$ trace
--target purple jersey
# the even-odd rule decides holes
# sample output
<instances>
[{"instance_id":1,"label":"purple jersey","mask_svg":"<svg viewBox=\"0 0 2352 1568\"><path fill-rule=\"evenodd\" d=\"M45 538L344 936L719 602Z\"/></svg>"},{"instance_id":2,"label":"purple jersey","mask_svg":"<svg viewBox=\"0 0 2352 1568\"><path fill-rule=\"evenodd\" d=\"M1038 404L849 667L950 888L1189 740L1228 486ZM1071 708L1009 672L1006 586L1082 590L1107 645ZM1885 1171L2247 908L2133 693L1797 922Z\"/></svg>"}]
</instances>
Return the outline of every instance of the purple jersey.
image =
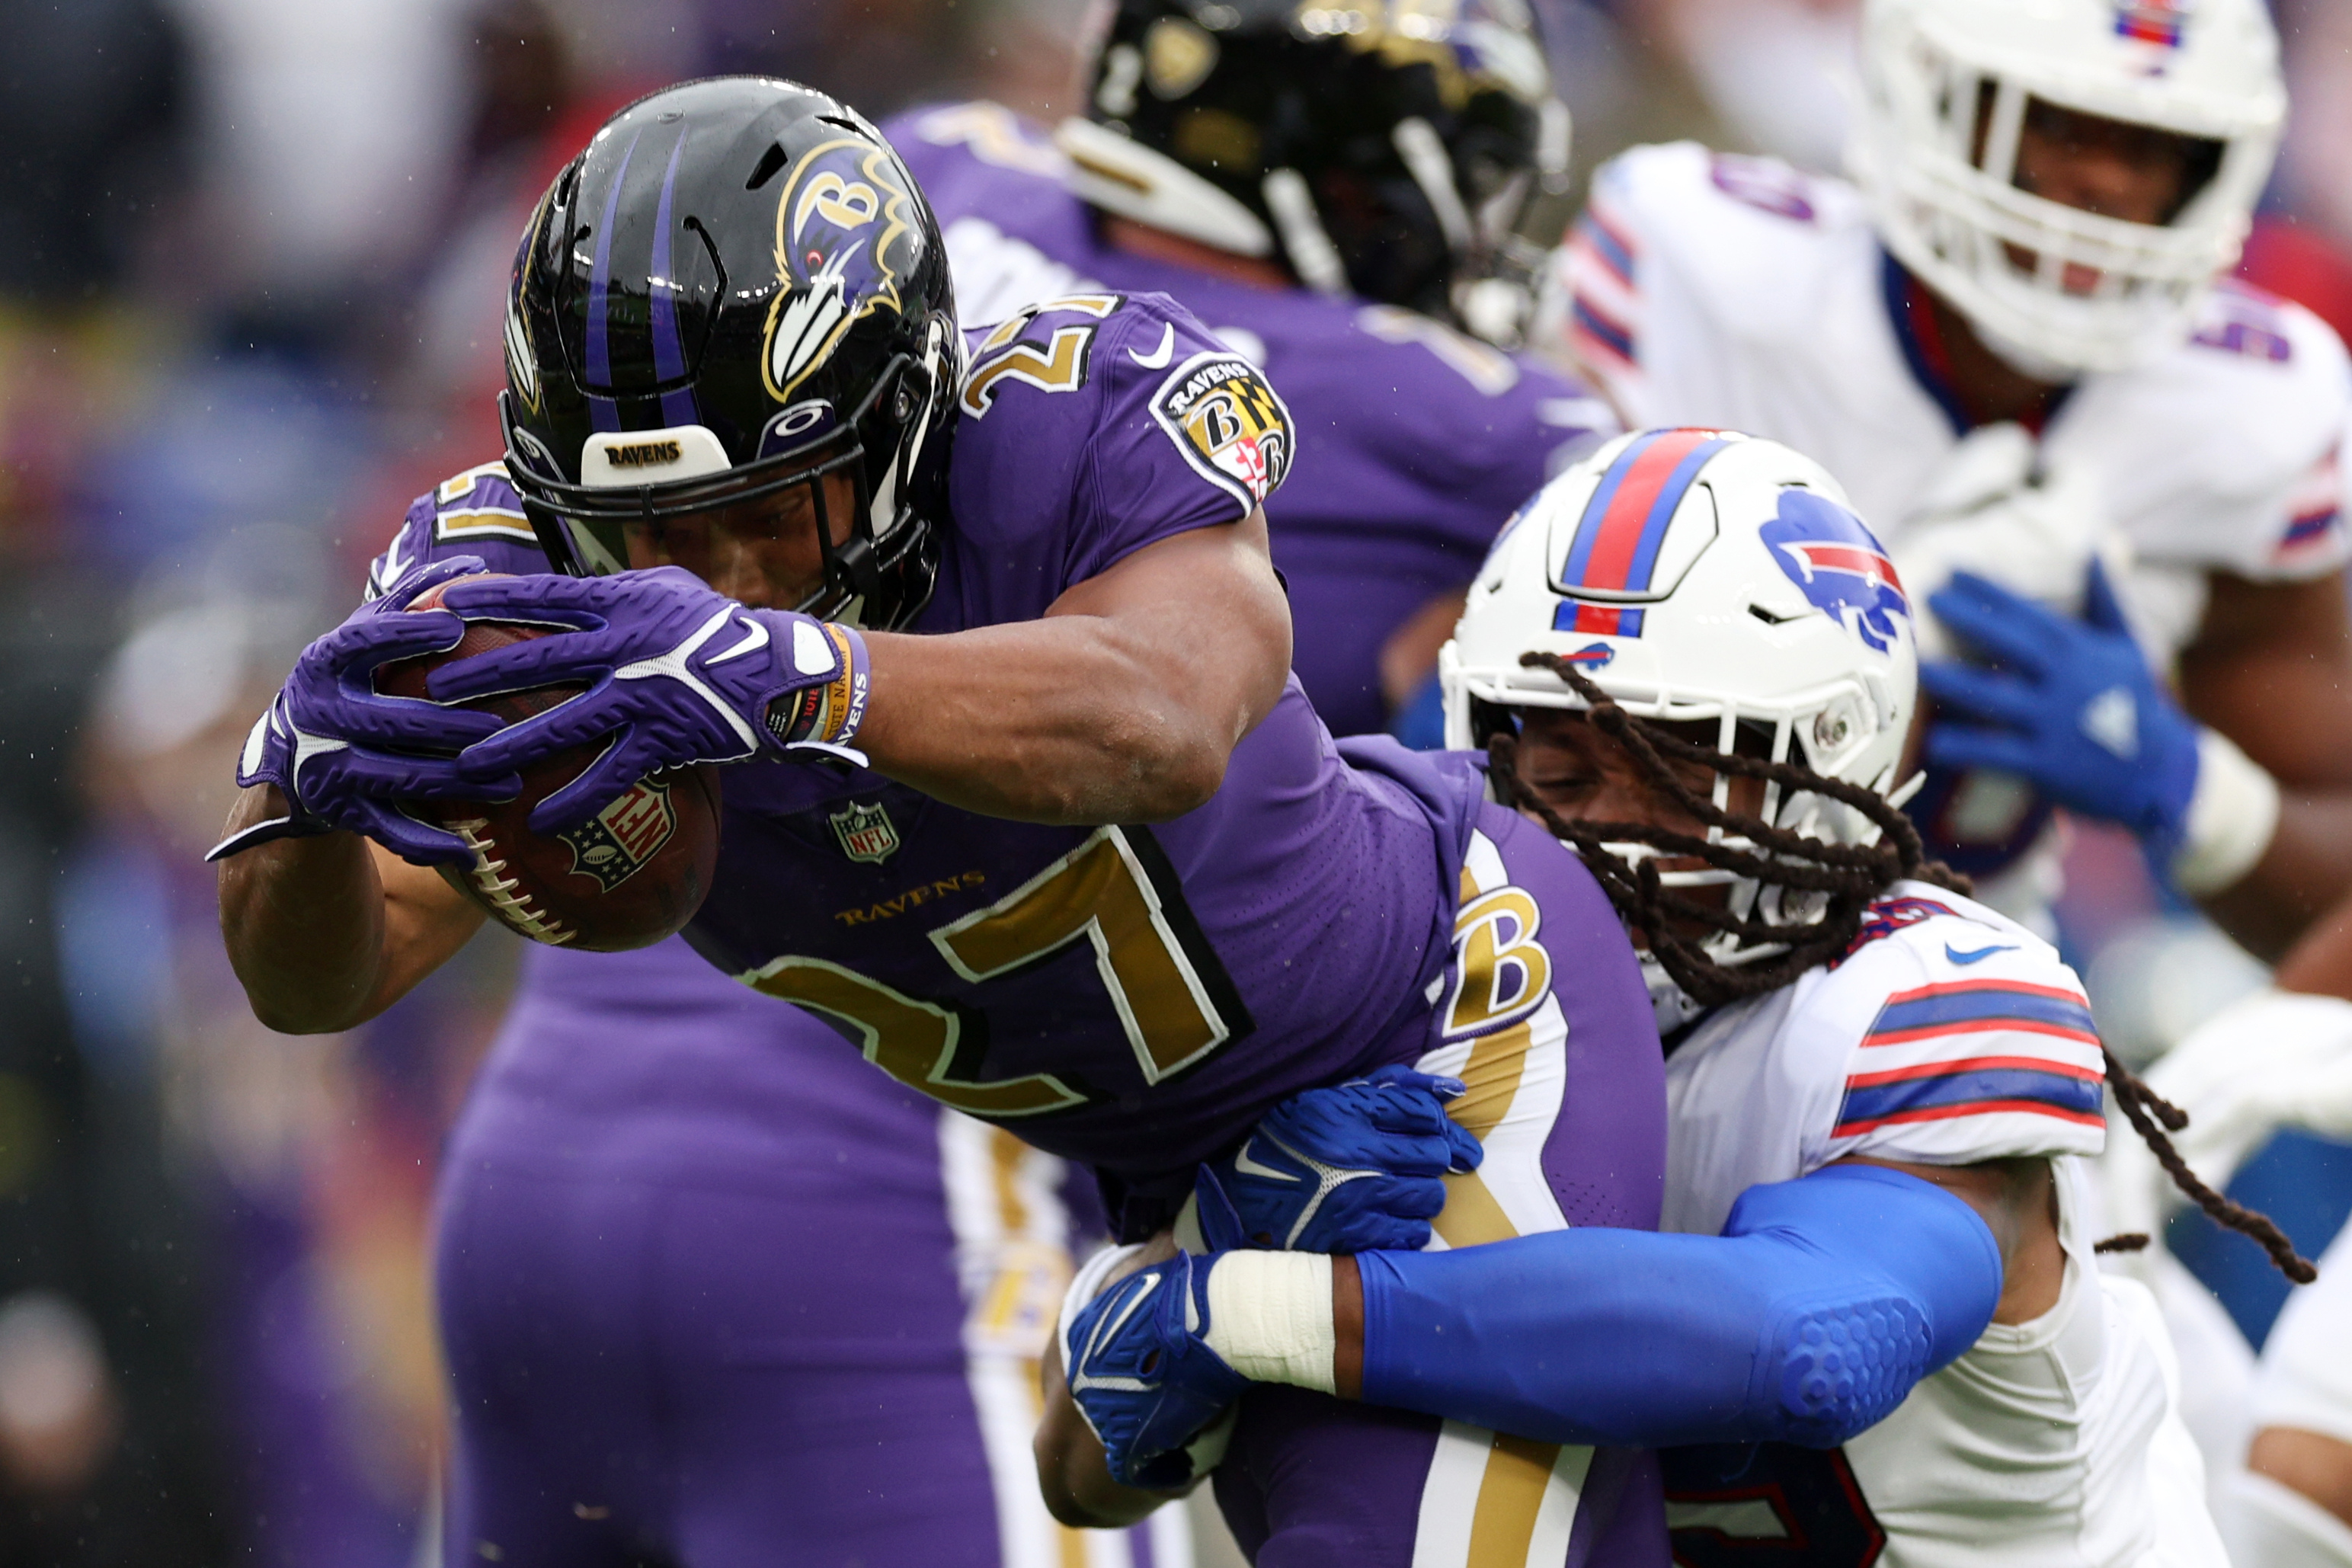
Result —
<instances>
[{"instance_id":1,"label":"purple jersey","mask_svg":"<svg viewBox=\"0 0 2352 1568\"><path fill-rule=\"evenodd\" d=\"M1189 1168L1292 1091L1423 1050L1433 1028L1424 991L1447 960L1458 870L1477 793L1389 745L1346 765L1296 682L1235 752L1218 794L1192 814L1157 826L1055 827L984 818L873 773L820 763L748 763L725 769L724 849L717 882L687 939L721 970L819 1015L892 1076L949 1105L1011 1125L1035 1145L1125 1176ZM971 335L939 588L915 629L932 634L1035 619L1066 589L1162 537L1241 519L1284 473L1290 434L1286 411L1258 374L1170 300L1107 294L1076 297ZM513 494L495 465L457 478L417 503L375 574L379 582L420 558L472 552L503 571L544 570Z\"/></svg>"},{"instance_id":2,"label":"purple jersey","mask_svg":"<svg viewBox=\"0 0 2352 1568\"><path fill-rule=\"evenodd\" d=\"M899 116L885 129L927 195L947 237L962 319L992 321L1043 298L1089 289L1171 293L1279 384L1300 430L1296 481L1266 501L1276 563L1289 583L1296 629L1294 665L1318 714L1339 735L1378 730L1385 722L1377 661L1381 646L1404 620L1438 595L1467 586L1504 520L1572 455L1615 424L1606 406L1581 387L1528 360L1507 355L1412 311L1293 289L1271 289L1114 249L1098 241L1093 214L1065 184L1066 161L1042 132L993 103L965 103Z\"/></svg>"}]
</instances>

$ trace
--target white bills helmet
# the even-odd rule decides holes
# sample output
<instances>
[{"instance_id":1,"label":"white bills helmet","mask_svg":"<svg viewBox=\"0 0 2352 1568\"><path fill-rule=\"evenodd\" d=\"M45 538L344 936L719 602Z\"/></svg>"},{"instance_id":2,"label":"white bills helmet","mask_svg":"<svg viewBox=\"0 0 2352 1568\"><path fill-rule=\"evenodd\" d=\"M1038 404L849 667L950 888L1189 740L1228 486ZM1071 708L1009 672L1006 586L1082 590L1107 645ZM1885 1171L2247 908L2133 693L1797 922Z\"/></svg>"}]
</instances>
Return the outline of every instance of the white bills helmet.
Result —
<instances>
[{"instance_id":1,"label":"white bills helmet","mask_svg":"<svg viewBox=\"0 0 2352 1568\"><path fill-rule=\"evenodd\" d=\"M1918 699L1913 611L1884 549L1848 506L1842 488L1820 465L1775 442L1709 429L1666 429L1623 436L1554 479L1505 530L1474 583L1454 639L1439 655L1449 748L1482 750L1495 732L1517 730L1514 709L1591 707L1554 669L1523 662L1531 654L1562 660L1627 712L1655 722L1714 724L1715 751L1797 765L1881 797L1898 796L1898 772ZM1757 814L1767 825L1831 845L1872 846L1885 828L1855 806L1772 780ZM1721 868L1664 871L1665 886L1732 885L1732 913L1778 926L1818 920L1825 900ZM1708 960L1729 968L1778 950L1720 932L1704 945ZM1660 855L1651 845L1608 843L1601 847L1631 864ZM1753 851L1759 847L1715 826L1709 841ZM1731 779L1717 773L1713 805L1729 809Z\"/></svg>"},{"instance_id":2,"label":"white bills helmet","mask_svg":"<svg viewBox=\"0 0 2352 1568\"><path fill-rule=\"evenodd\" d=\"M2186 338L2200 291L2236 262L2276 152L2287 102L2274 30L2261 0L1866 0L1863 26L1864 110L1849 155L1885 245L1904 265L1964 313L1989 344L2023 371L2056 380L2060 374L2130 368ZM2019 189L2013 176L2026 112L2033 100L2210 142L2210 171L2168 224L2137 223L2090 213Z\"/></svg>"}]
</instances>

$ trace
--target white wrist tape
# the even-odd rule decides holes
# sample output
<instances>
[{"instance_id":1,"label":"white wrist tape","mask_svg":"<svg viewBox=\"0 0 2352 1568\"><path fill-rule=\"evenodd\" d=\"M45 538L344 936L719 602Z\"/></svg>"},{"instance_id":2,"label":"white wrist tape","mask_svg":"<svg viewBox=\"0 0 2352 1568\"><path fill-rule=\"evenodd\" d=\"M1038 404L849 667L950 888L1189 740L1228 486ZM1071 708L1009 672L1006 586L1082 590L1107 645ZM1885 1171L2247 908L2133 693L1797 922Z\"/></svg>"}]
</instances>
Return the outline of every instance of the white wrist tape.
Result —
<instances>
[{"instance_id":1,"label":"white wrist tape","mask_svg":"<svg viewBox=\"0 0 2352 1568\"><path fill-rule=\"evenodd\" d=\"M2183 842L2170 867L2178 887L2194 898L2226 889L2251 871L2270 846L2280 816L2280 790L2276 781L2225 736L2208 727L2199 728L2199 767Z\"/></svg>"},{"instance_id":2,"label":"white wrist tape","mask_svg":"<svg viewBox=\"0 0 2352 1568\"><path fill-rule=\"evenodd\" d=\"M1332 1303L1332 1259L1327 1255L1248 1251L1223 1254L1213 1265L1208 1284L1209 1325L1204 1342L1236 1372L1255 1381L1278 1383L1335 1394L1336 1330Z\"/></svg>"}]
</instances>

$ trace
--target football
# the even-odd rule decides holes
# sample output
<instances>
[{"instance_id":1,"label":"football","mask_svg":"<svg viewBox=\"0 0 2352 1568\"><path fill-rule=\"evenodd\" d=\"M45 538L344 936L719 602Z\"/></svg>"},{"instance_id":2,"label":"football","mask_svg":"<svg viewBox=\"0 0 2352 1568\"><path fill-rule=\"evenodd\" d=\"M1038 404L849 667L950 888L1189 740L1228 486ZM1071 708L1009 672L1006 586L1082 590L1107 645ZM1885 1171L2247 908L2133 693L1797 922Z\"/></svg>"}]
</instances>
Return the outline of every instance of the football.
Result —
<instances>
[{"instance_id":1,"label":"football","mask_svg":"<svg viewBox=\"0 0 2352 1568\"><path fill-rule=\"evenodd\" d=\"M698 910L712 882L719 835L719 784L714 769L706 763L643 779L593 817L550 836L534 833L528 825L534 805L580 775L601 749L584 744L556 754L523 771L521 795L509 802L420 801L410 811L463 837L473 853L470 867L442 867L445 877L508 928L534 941L591 951L620 951L651 945L678 931ZM388 664L378 673L377 689L387 695L425 698L428 673L446 662L547 634L542 628L493 622L469 622L459 644L444 653ZM463 705L512 723L546 710L578 691L576 687L550 687L472 700ZM439 608L443 589L434 588L408 607L414 610Z\"/></svg>"}]
</instances>

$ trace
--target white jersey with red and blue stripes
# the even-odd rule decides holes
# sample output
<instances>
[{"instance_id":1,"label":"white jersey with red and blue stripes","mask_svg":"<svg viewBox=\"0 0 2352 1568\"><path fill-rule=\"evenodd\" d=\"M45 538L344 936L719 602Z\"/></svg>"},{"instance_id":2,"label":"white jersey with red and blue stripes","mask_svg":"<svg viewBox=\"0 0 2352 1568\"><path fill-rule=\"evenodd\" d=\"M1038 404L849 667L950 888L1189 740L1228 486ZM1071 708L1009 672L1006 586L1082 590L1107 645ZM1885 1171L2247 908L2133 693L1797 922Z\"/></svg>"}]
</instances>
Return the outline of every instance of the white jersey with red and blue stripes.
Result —
<instances>
[{"instance_id":1,"label":"white jersey with red and blue stripes","mask_svg":"<svg viewBox=\"0 0 2352 1568\"><path fill-rule=\"evenodd\" d=\"M2090 1255L2084 1157L2104 1147L2103 1053L2081 982L2051 946L2024 927L1968 899L1920 882L1900 882L1874 905L1854 944L1841 963L1704 1019L1668 1058L1668 1174L1663 1229L1713 1235L1748 1186L1798 1178L1849 1156L1937 1167L2042 1156L2056 1163L2064 1277L2058 1304L2031 1322L1991 1325L1966 1354L1919 1384L1890 1417L1837 1451L1766 1445L1736 1485L1668 1489L1677 1562L1912 1568L2222 1568L2221 1544L2202 1505L2202 1467L2179 1415L2178 1376L2154 1301L2138 1284L2101 1276Z\"/></svg>"},{"instance_id":2,"label":"white jersey with red and blue stripes","mask_svg":"<svg viewBox=\"0 0 2352 1568\"><path fill-rule=\"evenodd\" d=\"M2102 1050L2081 982L2048 943L2011 920L1945 889L1906 881L1873 906L1854 949L1836 966L1810 972L1792 984L1710 1016L1674 1053L1667 1067L1672 1124L1665 1227L1712 1235L1748 1186L1795 1178L1850 1155L1948 1166L2008 1157L2095 1154L2104 1145Z\"/></svg>"},{"instance_id":3,"label":"white jersey with red and blue stripes","mask_svg":"<svg viewBox=\"0 0 2352 1568\"><path fill-rule=\"evenodd\" d=\"M1966 430L1936 345L1913 331L1904 274L1889 261L1857 189L1769 160L1726 155L1686 142L1632 149L1597 172L1587 212L1557 258L1540 335L1597 378L1632 426L1712 426L1776 438L1817 459L1836 475L1875 534L1896 547L1922 495ZM2306 310L2231 280L2208 291L2189 340L2139 369L2083 377L2040 432L2047 466L2095 474L2108 518L2131 543L2134 624L2161 666L2194 636L2204 608L2203 574L2219 570L2258 581L2309 580L2340 569L2352 555L2339 458L2352 408L2352 373L2336 333Z\"/></svg>"}]
</instances>

